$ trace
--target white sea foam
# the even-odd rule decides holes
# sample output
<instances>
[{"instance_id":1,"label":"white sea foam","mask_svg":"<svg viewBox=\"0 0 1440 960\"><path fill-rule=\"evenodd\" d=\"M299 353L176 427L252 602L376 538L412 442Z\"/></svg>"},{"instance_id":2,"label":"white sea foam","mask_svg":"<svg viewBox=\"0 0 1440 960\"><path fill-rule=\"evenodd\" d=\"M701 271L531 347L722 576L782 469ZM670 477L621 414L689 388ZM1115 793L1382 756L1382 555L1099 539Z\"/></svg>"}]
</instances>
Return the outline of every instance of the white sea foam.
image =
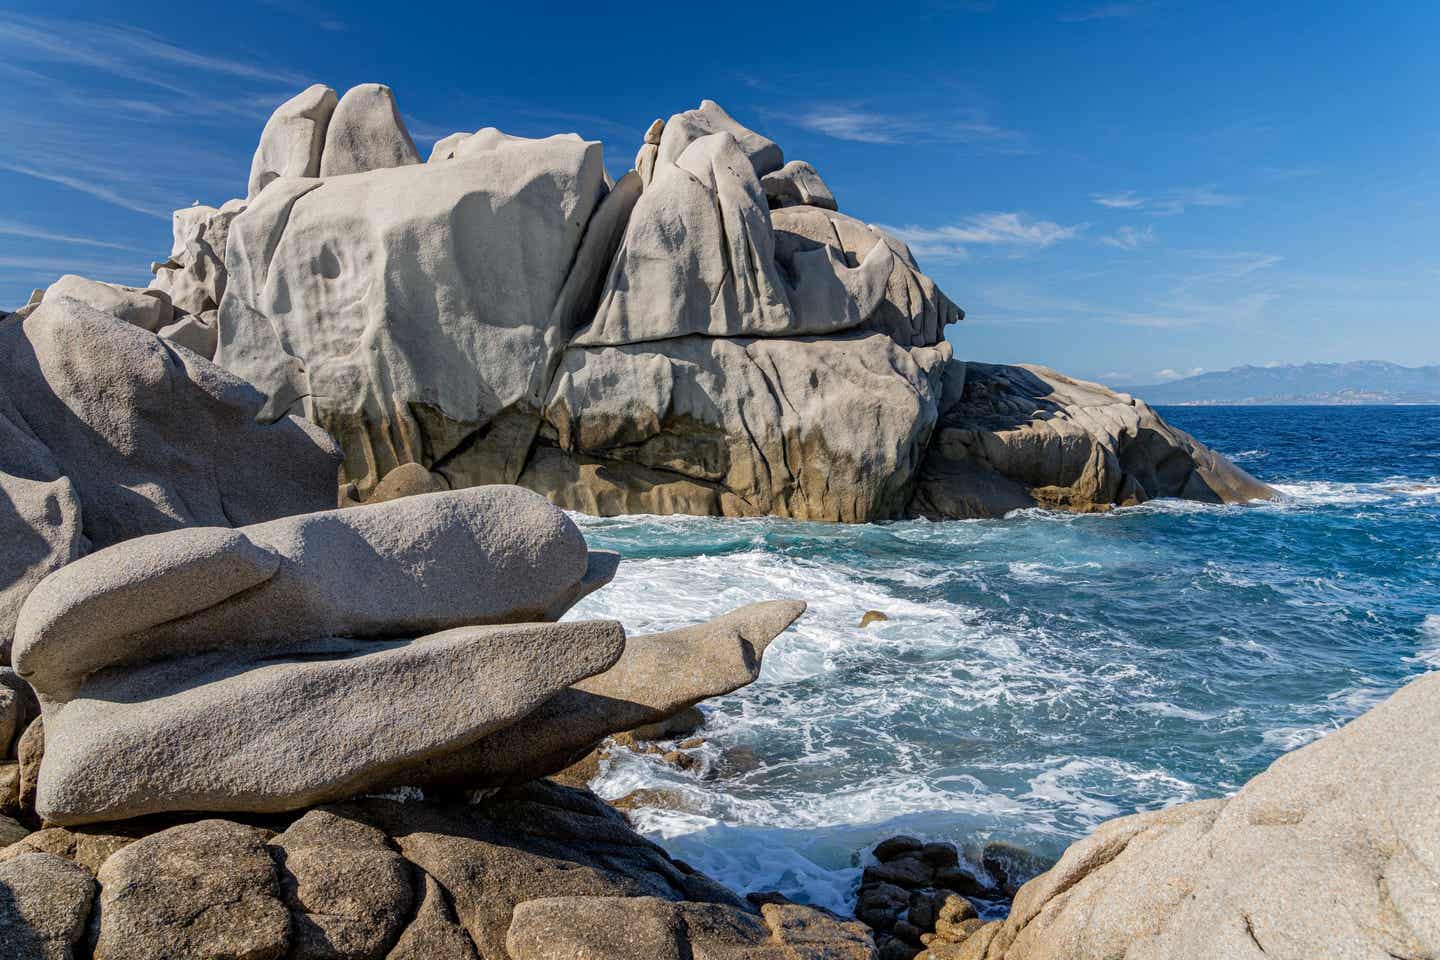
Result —
<instances>
[{"instance_id":1,"label":"white sea foam","mask_svg":"<svg viewBox=\"0 0 1440 960\"><path fill-rule=\"evenodd\" d=\"M1424 664L1433 669L1440 669L1440 614L1427 614L1420 625L1421 643L1413 659Z\"/></svg>"}]
</instances>

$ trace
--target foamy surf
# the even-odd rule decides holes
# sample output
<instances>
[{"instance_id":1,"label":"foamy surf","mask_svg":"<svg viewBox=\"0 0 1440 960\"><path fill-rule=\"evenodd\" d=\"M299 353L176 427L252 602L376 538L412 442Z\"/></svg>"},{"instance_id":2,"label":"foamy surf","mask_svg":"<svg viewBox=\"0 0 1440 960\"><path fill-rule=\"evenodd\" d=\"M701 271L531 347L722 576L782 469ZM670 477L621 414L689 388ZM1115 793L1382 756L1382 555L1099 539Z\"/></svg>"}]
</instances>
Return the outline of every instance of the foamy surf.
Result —
<instances>
[{"instance_id":1,"label":"foamy surf","mask_svg":"<svg viewBox=\"0 0 1440 960\"><path fill-rule=\"evenodd\" d=\"M1419 672L1440 667L1440 548L1435 458L1416 460L1416 477L1397 477L1376 457L1373 477L1352 469L1339 481L1315 476L1336 465L1332 453L1268 440L1245 447L1280 479L1281 500L1233 507L1164 500L1093 516L1024 510L1002 520L852 526L682 517L578 518L593 546L620 550L626 558L613 585L585 599L571 616L619 618L632 633L680 627L757 600L796 596L809 602L808 614L769 648L758 683L702 706L707 718L693 768L680 770L652 756L619 752L592 786L608 799L641 798L632 815L642 830L682 858L740 890L771 890L836 909L849 909L865 850L896 832L950 840L973 851L990 838L1017 842L1052 855L1108 817L1231 792L1278 756L1337 728ZM858 628L868 610L881 610L890 619Z\"/></svg>"}]
</instances>

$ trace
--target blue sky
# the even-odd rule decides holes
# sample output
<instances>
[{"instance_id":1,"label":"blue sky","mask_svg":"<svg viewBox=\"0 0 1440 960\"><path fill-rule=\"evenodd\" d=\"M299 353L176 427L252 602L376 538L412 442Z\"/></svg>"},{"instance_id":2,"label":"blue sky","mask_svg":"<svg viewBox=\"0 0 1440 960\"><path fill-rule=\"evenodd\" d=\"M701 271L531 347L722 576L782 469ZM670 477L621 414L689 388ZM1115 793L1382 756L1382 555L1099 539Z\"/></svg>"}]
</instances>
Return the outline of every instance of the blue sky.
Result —
<instances>
[{"instance_id":1,"label":"blue sky","mask_svg":"<svg viewBox=\"0 0 1440 960\"><path fill-rule=\"evenodd\" d=\"M1011 2L1007 0L846 4L504 5L315 0L161 4L0 0L0 303L13 307L63 271L140 284L169 247L169 210L197 201L216 204L244 191L250 156L269 110L307 84L390 83L423 151L439 135L491 125L529 137L570 130L603 141L611 170L627 169L649 121L711 98L821 171L846 212L900 231L930 273L970 315L950 336L962 358L1046 363L1073 374L1127 385L1246 363L1373 359L1440 364L1440 110L1440 6L1409 2Z\"/></svg>"}]
</instances>

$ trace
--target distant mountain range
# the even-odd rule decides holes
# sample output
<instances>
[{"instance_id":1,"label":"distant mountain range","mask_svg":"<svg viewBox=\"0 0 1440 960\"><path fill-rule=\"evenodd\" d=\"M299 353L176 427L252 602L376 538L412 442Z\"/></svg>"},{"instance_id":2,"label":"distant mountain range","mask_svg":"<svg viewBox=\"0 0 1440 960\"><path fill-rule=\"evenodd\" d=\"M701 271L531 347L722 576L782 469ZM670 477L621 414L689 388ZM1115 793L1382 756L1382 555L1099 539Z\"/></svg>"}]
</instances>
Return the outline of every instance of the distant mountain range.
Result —
<instances>
[{"instance_id":1,"label":"distant mountain range","mask_svg":"<svg viewBox=\"0 0 1440 960\"><path fill-rule=\"evenodd\" d=\"M1209 372L1160 384L1117 388L1154 404L1195 405L1228 404L1367 404L1440 403L1440 366L1407 367L1387 362L1363 361L1359 362L1264 366L1243 366L1224 371Z\"/></svg>"}]
</instances>

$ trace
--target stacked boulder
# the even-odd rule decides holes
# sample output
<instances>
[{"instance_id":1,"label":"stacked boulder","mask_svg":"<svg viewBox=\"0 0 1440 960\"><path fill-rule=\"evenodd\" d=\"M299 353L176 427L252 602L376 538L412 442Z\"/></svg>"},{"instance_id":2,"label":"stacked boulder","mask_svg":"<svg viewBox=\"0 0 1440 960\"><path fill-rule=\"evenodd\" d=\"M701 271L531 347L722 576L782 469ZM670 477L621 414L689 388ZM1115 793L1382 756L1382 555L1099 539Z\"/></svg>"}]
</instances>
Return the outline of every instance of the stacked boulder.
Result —
<instances>
[{"instance_id":1,"label":"stacked boulder","mask_svg":"<svg viewBox=\"0 0 1440 960\"><path fill-rule=\"evenodd\" d=\"M1020 506L1096 511L1167 495L1230 503L1274 493L1129 398L1033 369L969 365L953 358L945 328L963 317L898 237L846 215L815 168L738 122L712 101L650 124L630 173L612 183L599 144L568 134L526 140L490 127L443 137L422 162L388 86L365 83L344 94L316 84L282 105L264 126L244 198L175 212L173 250L145 292L66 277L45 295L78 297L214 360L263 391L262 420L302 414L337 437L344 454L341 478L348 503L490 483L522 484L564 507L601 515L637 513L788 517L859 522L919 516L936 519L999 516Z\"/></svg>"},{"instance_id":2,"label":"stacked boulder","mask_svg":"<svg viewBox=\"0 0 1440 960\"><path fill-rule=\"evenodd\" d=\"M753 604L699 626L637 638L612 621L558 621L575 602L613 577L619 557L590 550L572 520L542 496L515 486L479 486L336 510L337 447L321 430L294 416L256 420L265 399L248 384L125 317L58 294L0 329L0 639L0 941L12 957L513 957L558 957L552 916L600 909L655 924L655 949L726 949L757 957L870 956L874 946L863 929L808 908L752 905L666 857L588 793L534 784L585 755L610 734L687 714L697 702L754 681L767 645L805 610L798 600ZM437 799L413 803L357 799L383 792L412 797L419 787ZM463 798L499 792L488 808L467 806Z\"/></svg>"}]
</instances>

